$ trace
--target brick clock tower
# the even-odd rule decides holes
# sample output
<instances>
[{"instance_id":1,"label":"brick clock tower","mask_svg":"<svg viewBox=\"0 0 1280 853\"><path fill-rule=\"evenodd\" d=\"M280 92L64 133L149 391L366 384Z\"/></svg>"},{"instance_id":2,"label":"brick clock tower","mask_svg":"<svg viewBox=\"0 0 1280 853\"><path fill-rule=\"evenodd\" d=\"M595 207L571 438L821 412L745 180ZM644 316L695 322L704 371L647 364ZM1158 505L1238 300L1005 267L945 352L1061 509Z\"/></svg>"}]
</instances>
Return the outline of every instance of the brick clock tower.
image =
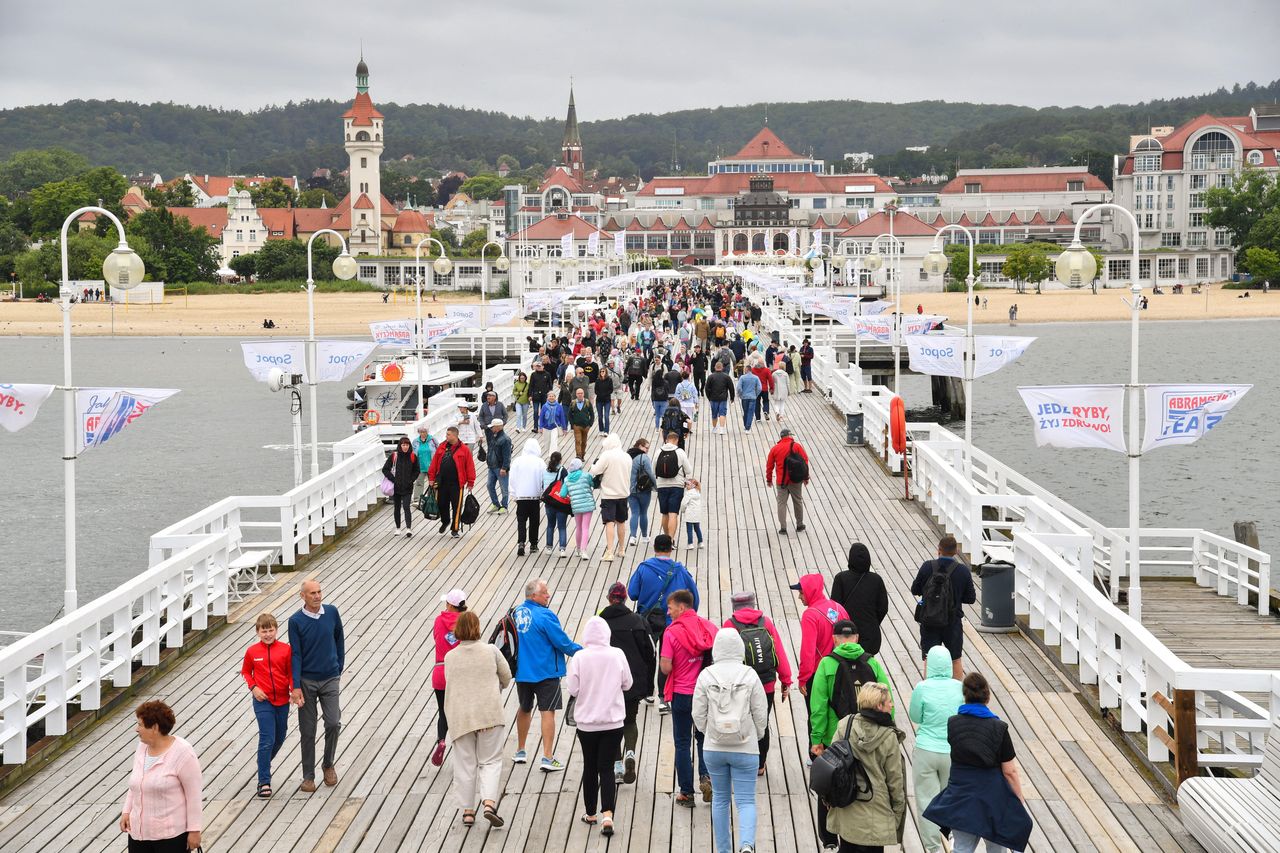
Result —
<instances>
[{"instance_id":1,"label":"brick clock tower","mask_svg":"<svg viewBox=\"0 0 1280 853\"><path fill-rule=\"evenodd\" d=\"M579 132L573 90L571 85L562 146L562 166L576 179L581 181L584 177L584 169L582 143Z\"/></svg>"},{"instance_id":2,"label":"brick clock tower","mask_svg":"<svg viewBox=\"0 0 1280 853\"><path fill-rule=\"evenodd\" d=\"M375 107L368 93L368 68L362 56L356 68L356 96L350 109L343 115L344 135L344 147L350 158L349 173L349 191L351 223L349 234L349 247L352 254L380 254L383 250L381 238L381 224L380 157L384 147L383 134L383 116Z\"/></svg>"}]
</instances>

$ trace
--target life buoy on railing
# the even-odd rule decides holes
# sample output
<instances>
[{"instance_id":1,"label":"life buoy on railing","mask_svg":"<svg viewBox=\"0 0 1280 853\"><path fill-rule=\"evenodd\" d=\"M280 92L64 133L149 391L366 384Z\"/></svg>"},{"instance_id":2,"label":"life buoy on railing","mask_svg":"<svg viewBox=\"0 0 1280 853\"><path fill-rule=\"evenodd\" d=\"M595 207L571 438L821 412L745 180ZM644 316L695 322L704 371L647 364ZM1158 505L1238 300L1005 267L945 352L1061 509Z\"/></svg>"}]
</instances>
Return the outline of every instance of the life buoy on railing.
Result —
<instances>
[{"instance_id":1,"label":"life buoy on railing","mask_svg":"<svg viewBox=\"0 0 1280 853\"><path fill-rule=\"evenodd\" d=\"M380 414L375 410L369 410L365 412L363 419L365 424L369 426L373 426L378 424L380 420Z\"/></svg>"},{"instance_id":2,"label":"life buoy on railing","mask_svg":"<svg viewBox=\"0 0 1280 853\"><path fill-rule=\"evenodd\" d=\"M895 395L890 401L890 430L891 442L894 452L900 455L905 454L907 437L906 432L905 405L901 397Z\"/></svg>"},{"instance_id":3,"label":"life buoy on railing","mask_svg":"<svg viewBox=\"0 0 1280 853\"><path fill-rule=\"evenodd\" d=\"M382 368L382 379L387 382L395 383L400 381L404 375L404 371L398 363L394 362L390 362Z\"/></svg>"}]
</instances>

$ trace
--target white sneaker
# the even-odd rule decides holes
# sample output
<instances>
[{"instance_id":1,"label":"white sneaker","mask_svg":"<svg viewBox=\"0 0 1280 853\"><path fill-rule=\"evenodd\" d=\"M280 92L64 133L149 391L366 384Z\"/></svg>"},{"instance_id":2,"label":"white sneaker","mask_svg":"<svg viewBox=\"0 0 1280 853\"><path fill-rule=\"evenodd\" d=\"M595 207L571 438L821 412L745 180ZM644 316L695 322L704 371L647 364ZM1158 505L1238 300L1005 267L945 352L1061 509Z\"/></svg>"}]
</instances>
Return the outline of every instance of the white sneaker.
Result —
<instances>
[{"instance_id":1,"label":"white sneaker","mask_svg":"<svg viewBox=\"0 0 1280 853\"><path fill-rule=\"evenodd\" d=\"M565 558L569 555L566 549L562 548L559 552L559 558Z\"/></svg>"},{"instance_id":2,"label":"white sneaker","mask_svg":"<svg viewBox=\"0 0 1280 853\"><path fill-rule=\"evenodd\" d=\"M634 547L637 543L637 537L633 536L632 535L629 539L629 545Z\"/></svg>"},{"instance_id":3,"label":"white sneaker","mask_svg":"<svg viewBox=\"0 0 1280 853\"><path fill-rule=\"evenodd\" d=\"M413 535L412 530L406 530L405 534L405 538L408 539L408 538L412 538Z\"/></svg>"},{"instance_id":4,"label":"white sneaker","mask_svg":"<svg viewBox=\"0 0 1280 853\"><path fill-rule=\"evenodd\" d=\"M706 546L705 540L704 542L699 542L698 549L701 550L705 550Z\"/></svg>"},{"instance_id":5,"label":"white sneaker","mask_svg":"<svg viewBox=\"0 0 1280 853\"><path fill-rule=\"evenodd\" d=\"M588 559L588 553L584 551L580 551L579 556L580 560L584 560L584 561Z\"/></svg>"}]
</instances>

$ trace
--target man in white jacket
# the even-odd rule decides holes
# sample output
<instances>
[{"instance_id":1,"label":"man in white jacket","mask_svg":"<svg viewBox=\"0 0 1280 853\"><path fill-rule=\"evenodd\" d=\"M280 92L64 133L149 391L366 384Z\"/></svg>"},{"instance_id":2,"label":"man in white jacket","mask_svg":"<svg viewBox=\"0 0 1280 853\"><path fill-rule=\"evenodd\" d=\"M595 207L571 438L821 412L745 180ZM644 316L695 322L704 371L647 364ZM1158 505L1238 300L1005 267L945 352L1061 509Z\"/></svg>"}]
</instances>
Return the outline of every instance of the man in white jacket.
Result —
<instances>
[{"instance_id":1,"label":"man in white jacket","mask_svg":"<svg viewBox=\"0 0 1280 853\"><path fill-rule=\"evenodd\" d=\"M607 562L623 555L625 529L628 518L628 499L630 495L630 478L633 458L623 449L619 438L612 434L604 437L602 454L592 466L589 473L593 476L602 476L600 510L605 532L606 550L602 559Z\"/></svg>"},{"instance_id":2,"label":"man in white jacket","mask_svg":"<svg viewBox=\"0 0 1280 853\"><path fill-rule=\"evenodd\" d=\"M538 553L539 529L544 463L537 438L531 435L525 442L522 453L512 462L509 474L509 485L510 493L516 504L518 539L518 556L525 556L526 533L532 554Z\"/></svg>"},{"instance_id":3,"label":"man in white jacket","mask_svg":"<svg viewBox=\"0 0 1280 853\"><path fill-rule=\"evenodd\" d=\"M713 664L701 671L696 682L692 712L695 727L705 735L704 758L712 780L712 817L717 853L732 853L731 799L738 811L739 833L738 853L755 853L756 808L755 795L759 759L758 740L768 726L767 701L759 677L754 669L745 665L745 644L735 628L722 628L717 631L712 648Z\"/></svg>"}]
</instances>

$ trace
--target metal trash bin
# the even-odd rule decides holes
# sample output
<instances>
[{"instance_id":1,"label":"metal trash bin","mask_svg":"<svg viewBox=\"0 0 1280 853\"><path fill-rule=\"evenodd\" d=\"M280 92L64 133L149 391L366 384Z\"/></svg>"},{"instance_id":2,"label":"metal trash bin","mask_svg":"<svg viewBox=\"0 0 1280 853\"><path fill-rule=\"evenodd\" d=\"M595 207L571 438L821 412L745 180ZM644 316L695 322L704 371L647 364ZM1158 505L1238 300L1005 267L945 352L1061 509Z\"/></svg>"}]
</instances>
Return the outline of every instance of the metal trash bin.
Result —
<instances>
[{"instance_id":1,"label":"metal trash bin","mask_svg":"<svg viewBox=\"0 0 1280 853\"><path fill-rule=\"evenodd\" d=\"M982 582L980 607L981 623L977 628L979 631L991 633L1011 633L1017 631L1014 607L1015 583L1015 566L1007 561L998 561L987 562L977 566L977 573Z\"/></svg>"},{"instance_id":2,"label":"metal trash bin","mask_svg":"<svg viewBox=\"0 0 1280 853\"><path fill-rule=\"evenodd\" d=\"M864 442L864 414L860 412L846 414L846 445L853 446L863 446Z\"/></svg>"}]
</instances>

